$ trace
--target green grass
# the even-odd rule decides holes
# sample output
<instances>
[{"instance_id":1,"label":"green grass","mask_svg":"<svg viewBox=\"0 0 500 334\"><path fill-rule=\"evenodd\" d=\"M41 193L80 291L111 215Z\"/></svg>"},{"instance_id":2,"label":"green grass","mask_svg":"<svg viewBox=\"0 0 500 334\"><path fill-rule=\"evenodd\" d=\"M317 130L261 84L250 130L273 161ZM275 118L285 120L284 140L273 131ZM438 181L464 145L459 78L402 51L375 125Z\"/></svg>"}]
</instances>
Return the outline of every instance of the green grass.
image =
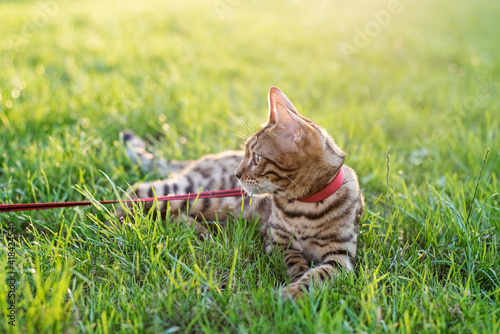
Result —
<instances>
[{"instance_id":1,"label":"green grass","mask_svg":"<svg viewBox=\"0 0 500 334\"><path fill-rule=\"evenodd\" d=\"M118 141L118 132L128 127L149 140L154 149L172 159L192 159L207 153L239 148L246 133L241 120L254 132L267 117L266 91L273 85L281 87L302 113L325 127L347 153L347 163L357 171L367 204L361 230L356 270L298 303L282 302L277 289L288 281L280 257L264 254L256 223L232 219L211 240L199 241L183 221L160 221L144 213L135 223L116 227L105 208L97 207L0 214L2 227L0 261L2 268L8 265L7 222L14 222L17 236L14 266L19 273L16 284L16 327L7 324L7 271L0 271L0 333L250 332L254 333L405 332L499 333L500 329L500 202L498 197L500 162L500 39L499 1L402 1L403 9L362 48L346 60L340 43L354 43L357 31L374 21L371 12L388 8L389 1L225 1L235 7L221 17L211 1L25 1L0 1L0 95L0 203L83 200L82 188L95 199L116 199L112 183L123 189L135 182L158 178L131 165Z\"/></svg>"}]
</instances>

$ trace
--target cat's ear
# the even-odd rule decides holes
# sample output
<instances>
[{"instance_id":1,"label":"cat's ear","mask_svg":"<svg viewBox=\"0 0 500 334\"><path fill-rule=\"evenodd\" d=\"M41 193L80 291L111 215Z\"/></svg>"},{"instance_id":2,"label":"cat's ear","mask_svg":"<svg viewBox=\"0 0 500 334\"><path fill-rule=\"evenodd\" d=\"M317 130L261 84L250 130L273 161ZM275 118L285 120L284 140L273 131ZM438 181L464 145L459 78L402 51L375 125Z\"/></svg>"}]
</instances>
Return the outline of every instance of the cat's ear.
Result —
<instances>
[{"instance_id":1,"label":"cat's ear","mask_svg":"<svg viewBox=\"0 0 500 334\"><path fill-rule=\"evenodd\" d=\"M269 92L269 117L268 124L273 126L276 130L276 134L279 138L281 142L281 148L287 151L297 151L297 144L301 141L303 128L307 127L290 101L280 89L276 87L272 87Z\"/></svg>"},{"instance_id":2,"label":"cat's ear","mask_svg":"<svg viewBox=\"0 0 500 334\"><path fill-rule=\"evenodd\" d=\"M280 130L281 136L284 141L288 141L293 144L298 144L302 137L302 131L299 125L302 121L297 117L287 108L280 102L276 102L274 105L274 110L272 113L275 119L275 126Z\"/></svg>"},{"instance_id":3,"label":"cat's ear","mask_svg":"<svg viewBox=\"0 0 500 334\"><path fill-rule=\"evenodd\" d=\"M275 106L277 102L281 103L284 107L293 113L297 114L298 116L298 113L294 106L291 102L281 90L277 87L273 86L270 90L268 95L269 107L269 122L274 124L276 120L274 110L275 112Z\"/></svg>"}]
</instances>

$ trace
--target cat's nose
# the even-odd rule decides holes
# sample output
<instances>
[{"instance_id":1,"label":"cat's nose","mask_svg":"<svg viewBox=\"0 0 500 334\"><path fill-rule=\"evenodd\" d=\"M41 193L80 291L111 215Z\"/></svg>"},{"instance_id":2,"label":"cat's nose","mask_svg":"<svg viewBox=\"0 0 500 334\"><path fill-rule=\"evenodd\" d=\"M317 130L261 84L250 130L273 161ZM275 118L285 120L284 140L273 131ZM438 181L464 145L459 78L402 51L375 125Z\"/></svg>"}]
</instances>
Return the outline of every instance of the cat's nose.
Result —
<instances>
[{"instance_id":1,"label":"cat's nose","mask_svg":"<svg viewBox=\"0 0 500 334\"><path fill-rule=\"evenodd\" d=\"M242 176L244 170L244 166L243 168L242 163L240 163L240 164L236 169L234 172L235 177L239 180Z\"/></svg>"}]
</instances>

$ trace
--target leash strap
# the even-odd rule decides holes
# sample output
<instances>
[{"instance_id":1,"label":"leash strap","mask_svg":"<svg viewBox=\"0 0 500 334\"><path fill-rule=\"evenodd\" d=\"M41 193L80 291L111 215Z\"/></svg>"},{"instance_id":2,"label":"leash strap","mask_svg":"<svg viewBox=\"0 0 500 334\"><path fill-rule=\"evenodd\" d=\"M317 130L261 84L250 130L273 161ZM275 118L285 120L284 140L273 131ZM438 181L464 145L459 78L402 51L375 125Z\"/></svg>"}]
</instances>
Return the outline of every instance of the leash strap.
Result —
<instances>
[{"instance_id":1,"label":"leash strap","mask_svg":"<svg viewBox=\"0 0 500 334\"><path fill-rule=\"evenodd\" d=\"M0 212L28 211L31 210L41 210L67 207L88 206L92 205L96 202L86 201L75 201L71 202L62 202L40 203L5 204L0 204ZM242 189L231 189L225 190L207 192L193 193L177 195L169 195L157 197L157 201L187 200L199 198L200 199L208 198L237 197L246 195L246 192ZM143 198L121 201L125 203L138 202L152 202L156 199L153 197L148 198ZM119 203L119 200L109 200L105 201L99 201L97 202L103 205Z\"/></svg>"}]
</instances>

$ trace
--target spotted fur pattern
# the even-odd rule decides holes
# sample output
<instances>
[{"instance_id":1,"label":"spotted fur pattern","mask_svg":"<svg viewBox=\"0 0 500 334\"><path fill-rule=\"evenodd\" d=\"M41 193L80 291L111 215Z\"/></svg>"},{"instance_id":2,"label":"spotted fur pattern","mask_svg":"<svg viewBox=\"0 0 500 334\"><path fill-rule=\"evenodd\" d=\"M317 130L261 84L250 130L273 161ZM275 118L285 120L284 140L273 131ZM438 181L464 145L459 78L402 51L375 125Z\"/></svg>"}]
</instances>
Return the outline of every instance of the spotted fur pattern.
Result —
<instances>
[{"instance_id":1,"label":"spotted fur pattern","mask_svg":"<svg viewBox=\"0 0 500 334\"><path fill-rule=\"evenodd\" d=\"M135 194L140 197L149 197L153 195L153 188L157 196L174 194L198 192L201 187L205 190L214 190L236 188L239 182L249 194L255 194L253 206L244 205L243 218L249 218L253 215L259 215L262 226L262 233L266 252L276 251L282 254L291 282L283 291L283 296L299 297L309 290L311 283L318 285L336 276L342 271L351 271L354 267L360 219L363 213L363 199L355 172L344 164L345 155L323 128L298 113L287 97L276 87L272 87L269 93L269 118L267 124L247 141L245 152L226 152L205 156L195 162L181 163L175 162L168 164L149 155L138 137L130 133L124 134L124 141L131 152L130 156L149 168L166 173L168 168L174 173L169 179L135 185ZM207 231L194 221L201 220L227 219L229 213L240 215L242 198L203 199L190 208L191 221L203 234ZM321 190L335 178L341 167L344 173L344 181L337 192L324 200L313 203L302 202L297 199L310 196ZM172 203L170 212L177 214L185 210L187 202ZM166 211L166 203L160 203L160 211Z\"/></svg>"},{"instance_id":2,"label":"spotted fur pattern","mask_svg":"<svg viewBox=\"0 0 500 334\"><path fill-rule=\"evenodd\" d=\"M158 197L171 194L182 194L238 188L240 187L234 172L242 158L244 152L236 151L230 151L204 156L200 160L186 162L174 161L167 163L164 159L158 158L145 150L144 142L137 136L128 130L122 135L122 139L126 146L128 155L145 168L167 176L169 178L150 182L145 182L134 185L125 197L136 198ZM168 204L172 216L187 215L189 219L188 223L194 227L199 235L203 237L209 232L203 222L218 221L225 221L230 216L242 217L248 219L259 217L263 222L268 219L270 212L269 204L264 199L256 198L250 202L249 198L244 198L243 212L241 212L243 198L239 197L229 197L225 198L208 198L204 199L163 202L158 203L162 215L166 213ZM118 209L118 215L120 219L126 217L126 212L122 209ZM151 209L151 202L147 202L144 207L145 211Z\"/></svg>"}]
</instances>

